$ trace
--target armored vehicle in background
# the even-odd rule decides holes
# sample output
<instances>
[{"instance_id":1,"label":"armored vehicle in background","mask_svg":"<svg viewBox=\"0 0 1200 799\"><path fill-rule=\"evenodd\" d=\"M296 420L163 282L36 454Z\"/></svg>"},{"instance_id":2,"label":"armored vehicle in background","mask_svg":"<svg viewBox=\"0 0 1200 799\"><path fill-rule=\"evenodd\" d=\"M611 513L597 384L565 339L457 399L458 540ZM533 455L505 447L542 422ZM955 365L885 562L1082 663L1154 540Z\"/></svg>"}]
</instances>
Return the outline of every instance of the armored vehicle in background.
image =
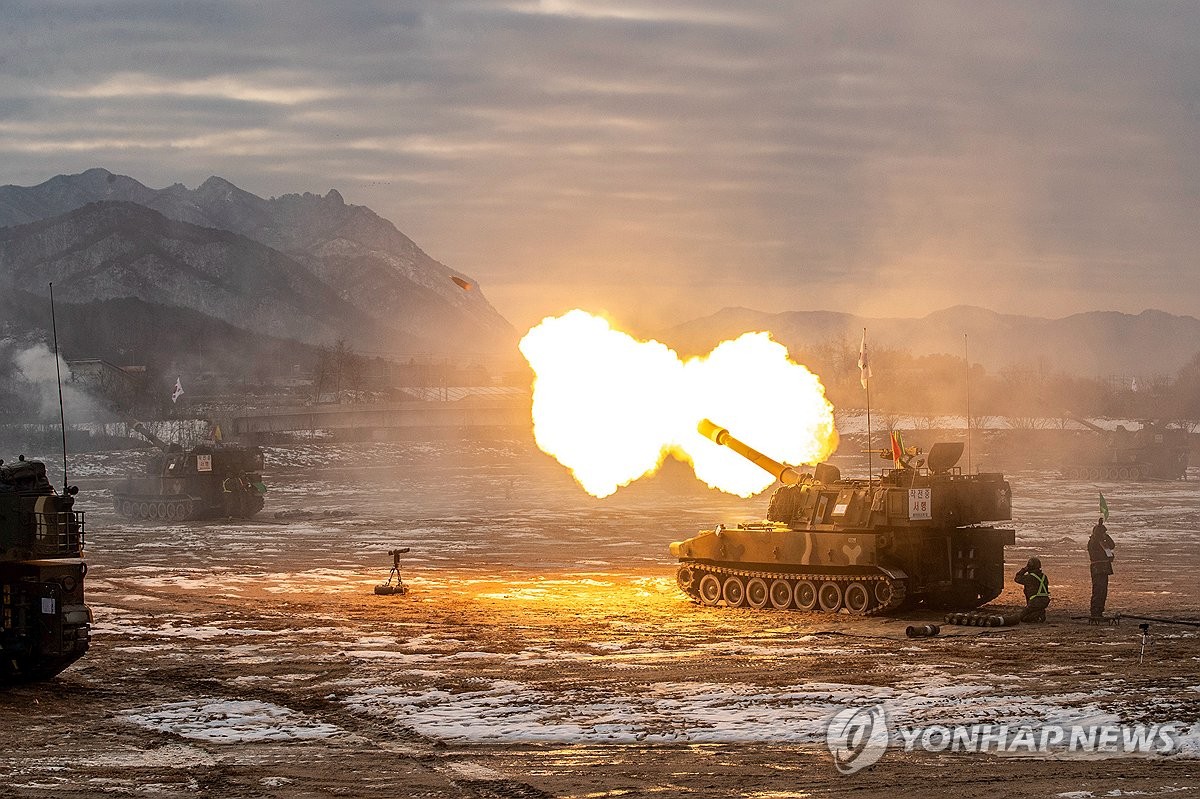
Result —
<instances>
[{"instance_id":1,"label":"armored vehicle in background","mask_svg":"<svg viewBox=\"0 0 1200 799\"><path fill-rule=\"evenodd\" d=\"M87 570L83 557L85 530L84 512L73 511L75 488L58 495L48 481L44 463L22 459L10 465L0 461L0 683L50 678L87 653L89 647L91 614L84 601L84 580Z\"/></svg>"},{"instance_id":2,"label":"armored vehicle in background","mask_svg":"<svg viewBox=\"0 0 1200 799\"><path fill-rule=\"evenodd\" d=\"M1064 476L1071 479L1106 480L1171 480L1184 478L1188 466L1190 445L1187 431L1158 422L1142 421L1140 430L1130 431L1122 425L1110 431L1078 417L1068 417L1097 434L1092 445L1078 455L1076 462L1063 468Z\"/></svg>"},{"instance_id":3,"label":"armored vehicle in background","mask_svg":"<svg viewBox=\"0 0 1200 799\"><path fill-rule=\"evenodd\" d=\"M262 481L263 455L261 448L217 443L203 444L184 451L178 444L168 445L139 423L131 427L159 449L147 463L144 476L129 476L112 489L114 508L124 516L136 519L175 521L210 518L250 518L263 508L266 488Z\"/></svg>"},{"instance_id":4,"label":"armored vehicle in background","mask_svg":"<svg viewBox=\"0 0 1200 799\"><path fill-rule=\"evenodd\" d=\"M895 467L876 480L843 480L837 467L826 463L805 474L773 460L732 437L728 431L705 419L698 427L701 433L775 475L782 484L772 495L765 522L703 531L694 537L670 544L670 552L680 560L676 581L685 594L709 606L839 611L862 615L885 613L920 603L938 609L965 610L977 607L999 596L1004 584L1004 546L1014 544L1015 531L981 525L985 522L1011 520L1011 489L999 473L963 474L956 465L964 449L961 443L934 444L925 463L914 458L920 451L897 452Z\"/></svg>"}]
</instances>

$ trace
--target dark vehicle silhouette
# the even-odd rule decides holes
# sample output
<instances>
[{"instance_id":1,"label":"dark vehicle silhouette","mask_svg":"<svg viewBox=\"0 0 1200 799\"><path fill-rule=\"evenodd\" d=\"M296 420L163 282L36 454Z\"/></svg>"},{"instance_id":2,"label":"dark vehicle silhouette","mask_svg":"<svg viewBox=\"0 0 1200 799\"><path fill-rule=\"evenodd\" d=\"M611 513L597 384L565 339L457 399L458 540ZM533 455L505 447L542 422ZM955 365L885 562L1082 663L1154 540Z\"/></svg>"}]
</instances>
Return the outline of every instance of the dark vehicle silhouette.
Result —
<instances>
[{"instance_id":1,"label":"dark vehicle silhouette","mask_svg":"<svg viewBox=\"0 0 1200 799\"><path fill-rule=\"evenodd\" d=\"M185 450L177 444L167 444L139 423L131 427L159 449L147 463L144 476L127 476L112 491L114 509L128 518L173 521L213 518L251 518L263 508L266 488L262 481L263 455L261 448L218 443L204 444Z\"/></svg>"},{"instance_id":2,"label":"dark vehicle silhouette","mask_svg":"<svg viewBox=\"0 0 1200 799\"><path fill-rule=\"evenodd\" d=\"M1014 544L1015 531L982 525L986 522L1012 519L1010 485L1000 473L963 474L956 465L964 449L961 443L934 444L925 463L915 448L905 453L899 465L876 480L843 480L836 466L819 463L811 475L777 462L732 437L728 431L704 419L699 431L775 475L782 484L771 498L765 522L703 531L692 538L670 544L670 552L680 560L676 579L684 593L703 604L737 607L839 611L862 615L881 614L920 603L933 608L958 610L975 608L999 596L1004 586L1004 546Z\"/></svg>"},{"instance_id":3,"label":"dark vehicle silhouette","mask_svg":"<svg viewBox=\"0 0 1200 799\"><path fill-rule=\"evenodd\" d=\"M85 531L84 513L73 510L76 489L70 487L60 496L48 482L44 463L22 459L9 465L0 460L0 683L50 678L84 655L89 648L91 615L84 598L84 578L88 570L83 558Z\"/></svg>"},{"instance_id":4,"label":"dark vehicle silhouette","mask_svg":"<svg viewBox=\"0 0 1200 799\"><path fill-rule=\"evenodd\" d=\"M1140 429L1132 431L1121 425L1111 432L1079 417L1069 416L1073 420L1096 434L1074 455L1075 462L1063 468L1063 476L1072 479L1107 480L1176 480L1185 476L1189 461L1190 447L1187 430L1154 421L1142 421Z\"/></svg>"}]
</instances>

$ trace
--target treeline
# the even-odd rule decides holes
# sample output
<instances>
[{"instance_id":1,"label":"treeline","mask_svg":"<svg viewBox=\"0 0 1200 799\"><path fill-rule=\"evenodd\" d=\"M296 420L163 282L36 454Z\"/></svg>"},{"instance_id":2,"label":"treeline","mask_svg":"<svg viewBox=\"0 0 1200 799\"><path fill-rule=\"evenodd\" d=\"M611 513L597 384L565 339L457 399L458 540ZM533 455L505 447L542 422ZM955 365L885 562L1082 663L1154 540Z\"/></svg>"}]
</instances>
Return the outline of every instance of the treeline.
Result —
<instances>
[{"instance_id":1,"label":"treeline","mask_svg":"<svg viewBox=\"0 0 1200 799\"><path fill-rule=\"evenodd\" d=\"M1053 370L1041 363L1007 367L991 374L978 364L971 364L969 375L963 357L942 354L917 356L901 348L880 347L871 349L871 406L882 414L924 416L965 415L969 388L971 414L977 421L1003 417L1014 426L1042 427L1074 416L1164 420L1195 430L1200 428L1200 351L1176 374L1146 378L1080 377ZM834 408L863 408L867 402L860 380L858 343L830 342L793 355L820 376Z\"/></svg>"}]
</instances>

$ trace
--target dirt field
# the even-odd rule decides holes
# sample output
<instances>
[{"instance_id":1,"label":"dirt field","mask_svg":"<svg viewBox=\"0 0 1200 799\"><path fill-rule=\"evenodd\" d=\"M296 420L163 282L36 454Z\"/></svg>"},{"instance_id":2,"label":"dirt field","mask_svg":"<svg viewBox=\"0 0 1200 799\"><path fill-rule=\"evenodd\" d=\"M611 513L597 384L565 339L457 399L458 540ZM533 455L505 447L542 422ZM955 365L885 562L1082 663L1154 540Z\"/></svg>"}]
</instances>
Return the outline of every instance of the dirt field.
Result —
<instances>
[{"instance_id":1,"label":"dirt field","mask_svg":"<svg viewBox=\"0 0 1200 799\"><path fill-rule=\"evenodd\" d=\"M1200 641L1197 628L1153 624L1143 664L1137 622L1099 628L1071 618L1087 614L1088 580L1082 547L1095 516L1096 488L1026 472L1011 474L1018 545L1009 551L1010 572L1034 553L1042 557L1054 591L1050 623L1005 630L956 629L935 639L907 640L905 625L939 618L922 612L893 620L700 608L677 591L667 544L707 526L759 518L766 503L709 493L676 468L600 502L582 494L556 464L518 444L445 444L302 445L271 449L268 506L255 522L154 526L121 520L109 511L107 487L131 456L81 456L77 469L89 531L89 601L96 613L92 652L55 681L0 692L0 796L177 796L253 797L502 796L738 796L770 798L883 794L1059 796L1200 795ZM1181 751L1169 757L1033 759L990 755L887 752L877 765L847 778L834 769L823 724L837 710L884 701L904 724L1176 723L1182 728ZM1109 610L1196 618L1199 592L1200 473L1186 482L1140 486L1104 485L1119 553ZM375 597L394 546L408 546L405 596ZM1013 584L1000 601L1016 605L1020 589Z\"/></svg>"}]
</instances>

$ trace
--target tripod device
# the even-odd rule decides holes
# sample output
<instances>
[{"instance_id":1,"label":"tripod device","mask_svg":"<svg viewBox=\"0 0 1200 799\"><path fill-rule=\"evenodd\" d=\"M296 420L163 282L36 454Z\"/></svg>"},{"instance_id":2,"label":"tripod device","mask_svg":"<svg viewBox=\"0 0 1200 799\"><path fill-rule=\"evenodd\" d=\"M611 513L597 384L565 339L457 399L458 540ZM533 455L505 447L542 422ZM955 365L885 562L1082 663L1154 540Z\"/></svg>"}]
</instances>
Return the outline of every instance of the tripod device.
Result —
<instances>
[{"instance_id":1,"label":"tripod device","mask_svg":"<svg viewBox=\"0 0 1200 799\"><path fill-rule=\"evenodd\" d=\"M387 553L393 557L393 564L385 583L375 586L374 592L378 595L407 594L407 588L403 582L400 571L400 556L411 551L408 547L392 549ZM394 577L395 585L391 584Z\"/></svg>"},{"instance_id":2,"label":"tripod device","mask_svg":"<svg viewBox=\"0 0 1200 799\"><path fill-rule=\"evenodd\" d=\"M1140 648L1138 664L1142 664L1146 648L1148 643L1151 643L1149 630L1150 626L1149 623L1143 622L1139 626L1141 637L1141 648Z\"/></svg>"}]
</instances>

